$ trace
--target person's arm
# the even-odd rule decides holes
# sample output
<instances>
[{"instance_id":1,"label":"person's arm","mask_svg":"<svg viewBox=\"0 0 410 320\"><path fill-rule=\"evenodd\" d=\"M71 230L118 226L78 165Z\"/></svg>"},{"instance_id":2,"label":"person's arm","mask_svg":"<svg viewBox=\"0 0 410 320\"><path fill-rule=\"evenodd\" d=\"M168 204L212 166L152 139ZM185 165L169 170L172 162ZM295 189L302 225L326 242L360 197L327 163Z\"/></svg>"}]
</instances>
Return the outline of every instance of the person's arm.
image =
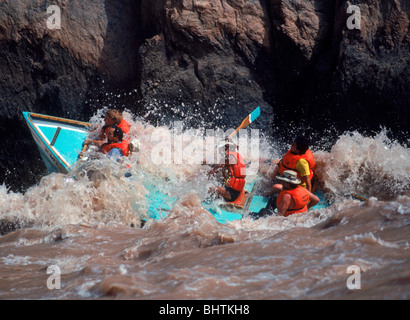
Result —
<instances>
[{"instance_id":1,"label":"person's arm","mask_svg":"<svg viewBox=\"0 0 410 320\"><path fill-rule=\"evenodd\" d=\"M301 176L301 181L303 185L303 182L306 186L306 188L310 193L312 190L312 186L311 182L310 175L306 176Z\"/></svg>"},{"instance_id":2,"label":"person's arm","mask_svg":"<svg viewBox=\"0 0 410 320\"><path fill-rule=\"evenodd\" d=\"M284 216L286 212L289 208L291 201L291 195L287 193L285 193L282 198L277 209L278 209L278 215L280 216Z\"/></svg>"},{"instance_id":3,"label":"person's arm","mask_svg":"<svg viewBox=\"0 0 410 320\"><path fill-rule=\"evenodd\" d=\"M283 186L280 184L276 183L266 192L264 194L265 197L268 197L283 190ZM275 165L273 172L269 173L268 172L270 180L275 180L275 179L280 173L279 162L281 161L274 161Z\"/></svg>"},{"instance_id":4,"label":"person's arm","mask_svg":"<svg viewBox=\"0 0 410 320\"><path fill-rule=\"evenodd\" d=\"M105 127L101 128L98 133L97 131L96 133L97 129L95 127L94 130L91 131L88 137L83 143L88 145L91 144L98 146L99 148L107 141L105 131L104 133L104 128L107 128ZM98 134L96 135L97 132Z\"/></svg>"},{"instance_id":5,"label":"person's arm","mask_svg":"<svg viewBox=\"0 0 410 320\"><path fill-rule=\"evenodd\" d=\"M296 170L298 171L301 178L302 186L305 187L310 193L312 190L312 186L310 176L310 169L308 161L304 159L301 159L297 161L296 166Z\"/></svg>"},{"instance_id":6,"label":"person's arm","mask_svg":"<svg viewBox=\"0 0 410 320\"><path fill-rule=\"evenodd\" d=\"M218 169L222 168L224 165L218 164L220 165L216 165L208 172L208 176L214 175Z\"/></svg>"},{"instance_id":7,"label":"person's arm","mask_svg":"<svg viewBox=\"0 0 410 320\"><path fill-rule=\"evenodd\" d=\"M107 141L105 140L98 140L86 139L84 142L84 144L88 144L86 145L92 144L98 146L99 148Z\"/></svg>"},{"instance_id":8,"label":"person's arm","mask_svg":"<svg viewBox=\"0 0 410 320\"><path fill-rule=\"evenodd\" d=\"M309 199L310 201L307 206L308 208L308 209L314 206L319 203L320 199L315 195L313 193L309 192Z\"/></svg>"},{"instance_id":9,"label":"person's arm","mask_svg":"<svg viewBox=\"0 0 410 320\"><path fill-rule=\"evenodd\" d=\"M278 183L276 184L274 184L268 191L263 194L266 197L270 197L270 196L283 190L283 188L282 184Z\"/></svg>"}]
</instances>

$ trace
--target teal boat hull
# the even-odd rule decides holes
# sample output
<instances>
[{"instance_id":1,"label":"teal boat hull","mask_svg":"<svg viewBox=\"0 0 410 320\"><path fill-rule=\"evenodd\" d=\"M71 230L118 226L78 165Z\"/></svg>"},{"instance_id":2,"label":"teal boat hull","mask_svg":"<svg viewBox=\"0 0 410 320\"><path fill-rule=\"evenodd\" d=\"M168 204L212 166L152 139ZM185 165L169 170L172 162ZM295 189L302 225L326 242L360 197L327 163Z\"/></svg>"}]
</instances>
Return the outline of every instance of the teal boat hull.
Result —
<instances>
[{"instance_id":1,"label":"teal boat hull","mask_svg":"<svg viewBox=\"0 0 410 320\"><path fill-rule=\"evenodd\" d=\"M55 117L29 112L23 112L24 117L48 171L53 172L68 173L77 161L83 147L84 142L89 133L89 123L62 118Z\"/></svg>"},{"instance_id":2,"label":"teal boat hull","mask_svg":"<svg viewBox=\"0 0 410 320\"><path fill-rule=\"evenodd\" d=\"M258 213L268 206L269 198L258 194L259 186L257 182L246 183L245 189L250 193L242 209L234 206L230 206L223 202L223 200L202 201L202 206L214 216L217 222L224 224L234 221L240 220L244 217L248 217L250 212L253 214L253 218L257 217ZM149 218L160 220L164 219L172 209L178 199L177 197L170 196L170 194L162 192L155 186L146 186L150 193L147 197L147 199L149 206L147 214ZM329 207L331 203L322 192L319 191L315 193L319 198L320 202L309 210L319 210Z\"/></svg>"},{"instance_id":3,"label":"teal boat hull","mask_svg":"<svg viewBox=\"0 0 410 320\"><path fill-rule=\"evenodd\" d=\"M22 112L25 119L42 158L49 172L55 172L66 173L70 172L78 160L85 141L89 134L89 123L50 116L29 112ZM211 213L212 213L217 221L222 224L241 219L246 216L251 212L258 213L268 205L269 198L262 196L259 187L258 178L246 184L245 188L249 195L242 209L237 208L234 206L221 205L221 200L215 201L203 201L202 206ZM179 197L172 196L172 186L167 186L166 182L148 179L143 183L149 193L146 197L146 201L148 206L147 217L151 219L160 220L164 219L173 208ZM320 193L321 202L313 209L321 209L330 205ZM137 212L142 208L135 208Z\"/></svg>"}]
</instances>

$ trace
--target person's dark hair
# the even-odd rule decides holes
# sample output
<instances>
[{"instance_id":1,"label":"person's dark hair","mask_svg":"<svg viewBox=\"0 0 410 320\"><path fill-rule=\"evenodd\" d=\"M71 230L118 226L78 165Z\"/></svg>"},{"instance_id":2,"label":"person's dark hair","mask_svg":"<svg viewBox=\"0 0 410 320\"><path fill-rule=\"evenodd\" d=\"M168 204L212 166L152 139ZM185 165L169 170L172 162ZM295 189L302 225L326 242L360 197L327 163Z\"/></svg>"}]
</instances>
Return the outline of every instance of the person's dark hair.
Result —
<instances>
[{"instance_id":1,"label":"person's dark hair","mask_svg":"<svg viewBox=\"0 0 410 320\"><path fill-rule=\"evenodd\" d=\"M298 136L295 140L296 146L298 150L299 150L301 154L303 154L309 149L309 145L310 143L308 139L306 137L302 136Z\"/></svg>"},{"instance_id":2,"label":"person's dark hair","mask_svg":"<svg viewBox=\"0 0 410 320\"><path fill-rule=\"evenodd\" d=\"M122 118L122 114L119 110L115 109L111 109L106 112L106 115L112 119L116 125L118 125L120 124L123 117Z\"/></svg>"},{"instance_id":3,"label":"person's dark hair","mask_svg":"<svg viewBox=\"0 0 410 320\"><path fill-rule=\"evenodd\" d=\"M115 125L114 125L110 127L114 128L113 136L119 138L119 141L122 141L123 139L123 133L122 129Z\"/></svg>"}]
</instances>

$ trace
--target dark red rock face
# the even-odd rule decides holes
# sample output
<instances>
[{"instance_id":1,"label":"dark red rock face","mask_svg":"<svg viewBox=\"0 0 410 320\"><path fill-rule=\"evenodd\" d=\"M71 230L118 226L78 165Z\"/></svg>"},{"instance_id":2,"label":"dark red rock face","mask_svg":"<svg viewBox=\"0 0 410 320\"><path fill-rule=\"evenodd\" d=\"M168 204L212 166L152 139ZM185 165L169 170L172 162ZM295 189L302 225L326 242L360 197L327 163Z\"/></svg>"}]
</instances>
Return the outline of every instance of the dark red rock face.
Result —
<instances>
[{"instance_id":1,"label":"dark red rock face","mask_svg":"<svg viewBox=\"0 0 410 320\"><path fill-rule=\"evenodd\" d=\"M184 113L195 112L203 119L217 125L235 126L257 105L263 106L264 115L258 124L269 134L279 134L291 120L312 125L335 122L342 131L356 127L377 128L381 125L391 126L399 130L408 129L409 105L409 17L410 11L407 0L355 1L355 5L360 9L360 30L346 26L349 19L357 25L348 1L309 0L221 0L201 1L167 0L115 1L107 0L73 1L0 1L0 112L1 134L10 133L12 140L27 144L28 133L22 120L21 111L27 110L85 120L106 102L105 92L137 92L130 97L123 95L114 102L120 108L125 106L136 113L143 114L146 104L154 99L185 108ZM52 15L46 11L50 5L57 5L61 10L61 29L48 29L47 20ZM16 144L2 160L2 171L19 161ZM217 123L210 111L216 103L220 117ZM171 111L164 108L161 117L173 115ZM24 161L36 162L32 154Z\"/></svg>"}]
</instances>

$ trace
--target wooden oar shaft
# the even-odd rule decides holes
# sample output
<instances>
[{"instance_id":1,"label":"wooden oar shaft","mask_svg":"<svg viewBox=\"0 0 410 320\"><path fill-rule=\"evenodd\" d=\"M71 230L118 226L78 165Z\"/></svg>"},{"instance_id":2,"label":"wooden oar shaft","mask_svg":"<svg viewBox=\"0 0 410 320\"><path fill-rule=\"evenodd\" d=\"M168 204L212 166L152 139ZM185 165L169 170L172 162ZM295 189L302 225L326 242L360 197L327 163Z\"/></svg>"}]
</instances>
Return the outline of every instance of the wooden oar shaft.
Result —
<instances>
[{"instance_id":1,"label":"wooden oar shaft","mask_svg":"<svg viewBox=\"0 0 410 320\"><path fill-rule=\"evenodd\" d=\"M247 117L235 131L228 136L228 140L229 139L233 136L241 129L245 128L250 124L249 119L249 117Z\"/></svg>"},{"instance_id":2,"label":"wooden oar shaft","mask_svg":"<svg viewBox=\"0 0 410 320\"><path fill-rule=\"evenodd\" d=\"M81 159L83 157L83 153L87 150L88 146L88 144L84 144L83 148L79 155L79 159Z\"/></svg>"},{"instance_id":3,"label":"wooden oar shaft","mask_svg":"<svg viewBox=\"0 0 410 320\"><path fill-rule=\"evenodd\" d=\"M369 202L369 199L360 195L356 193L351 193L352 196L357 199L363 201L367 202L368 200Z\"/></svg>"}]
</instances>

